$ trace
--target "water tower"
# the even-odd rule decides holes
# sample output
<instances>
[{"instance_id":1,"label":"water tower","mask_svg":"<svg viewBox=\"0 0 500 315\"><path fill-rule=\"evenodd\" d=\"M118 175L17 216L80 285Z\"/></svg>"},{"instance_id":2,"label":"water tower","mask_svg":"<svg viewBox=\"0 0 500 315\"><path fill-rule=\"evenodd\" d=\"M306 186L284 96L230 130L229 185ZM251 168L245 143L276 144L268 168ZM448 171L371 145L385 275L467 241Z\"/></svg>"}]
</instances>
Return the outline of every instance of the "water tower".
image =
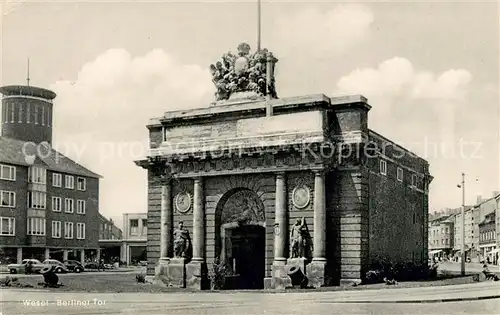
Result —
<instances>
[{"instance_id":1,"label":"water tower","mask_svg":"<svg viewBox=\"0 0 500 315\"><path fill-rule=\"evenodd\" d=\"M15 139L40 143L45 141L51 144L52 140L53 100L56 96L55 92L45 89L27 85L12 85L0 87L0 93L3 95L2 100L2 136Z\"/></svg>"}]
</instances>

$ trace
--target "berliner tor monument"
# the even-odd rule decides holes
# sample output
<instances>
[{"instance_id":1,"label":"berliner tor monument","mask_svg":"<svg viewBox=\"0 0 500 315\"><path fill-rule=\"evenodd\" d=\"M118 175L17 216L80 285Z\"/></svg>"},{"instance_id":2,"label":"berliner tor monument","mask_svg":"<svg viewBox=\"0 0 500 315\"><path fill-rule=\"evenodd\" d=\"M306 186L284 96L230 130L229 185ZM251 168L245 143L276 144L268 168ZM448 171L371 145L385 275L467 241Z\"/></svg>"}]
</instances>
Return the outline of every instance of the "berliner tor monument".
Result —
<instances>
[{"instance_id":1,"label":"berliner tor monument","mask_svg":"<svg viewBox=\"0 0 500 315\"><path fill-rule=\"evenodd\" d=\"M428 188L432 180L427 162L369 128L370 105L362 95L343 96L309 95L290 97L280 97L275 85L275 71L279 60L267 49L252 50L248 44L241 43L210 66L216 93L212 104L203 104L197 109L160 113L148 123L150 146L148 156L135 163L148 171L148 238L147 242L148 276L155 282L166 286L204 290L211 288L211 270L216 266L226 266L222 281L225 288L238 289L285 288L291 286L290 269L299 270L307 277L307 287L335 286L343 282L360 282L371 264L384 260L418 265L427 264L427 234Z\"/></svg>"}]
</instances>

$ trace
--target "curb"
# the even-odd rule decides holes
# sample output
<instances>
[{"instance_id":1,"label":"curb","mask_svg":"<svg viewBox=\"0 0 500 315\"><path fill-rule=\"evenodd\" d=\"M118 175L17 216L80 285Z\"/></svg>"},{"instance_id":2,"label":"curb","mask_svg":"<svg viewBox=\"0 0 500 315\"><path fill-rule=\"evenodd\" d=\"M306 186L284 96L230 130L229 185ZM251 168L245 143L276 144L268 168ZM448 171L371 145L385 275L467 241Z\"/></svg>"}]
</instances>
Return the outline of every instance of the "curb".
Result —
<instances>
[{"instance_id":1,"label":"curb","mask_svg":"<svg viewBox=\"0 0 500 315\"><path fill-rule=\"evenodd\" d=\"M366 300L338 301L332 300L334 301L318 301L315 303L326 304L419 304L442 303L450 302L471 301L485 300L496 299L500 299L500 295L495 295L493 296L467 297L468 298L451 298L439 299L417 300L379 300L381 301L372 300L370 301Z\"/></svg>"}]
</instances>

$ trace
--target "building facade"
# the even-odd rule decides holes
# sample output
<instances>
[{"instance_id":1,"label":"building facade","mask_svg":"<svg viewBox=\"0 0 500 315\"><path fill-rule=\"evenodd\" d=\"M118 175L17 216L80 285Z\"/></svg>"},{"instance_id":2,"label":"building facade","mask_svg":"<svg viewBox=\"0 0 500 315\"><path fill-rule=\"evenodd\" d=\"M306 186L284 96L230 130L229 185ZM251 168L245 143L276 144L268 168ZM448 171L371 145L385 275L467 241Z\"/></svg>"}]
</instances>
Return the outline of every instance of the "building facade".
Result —
<instances>
[{"instance_id":1,"label":"building facade","mask_svg":"<svg viewBox=\"0 0 500 315\"><path fill-rule=\"evenodd\" d=\"M312 286L336 285L342 281L360 281L371 264L380 261L427 263L427 243L428 186L432 179L427 162L370 129L367 124L370 107L363 96L331 97L316 95L276 99L274 91L274 77L271 70L264 72L268 85L264 98L258 84L230 94L219 81L218 101L207 108L165 113L162 117L152 119L148 126L150 134L150 152L148 158L135 163L148 170L148 274L166 285L172 285L173 281L167 270L176 257L174 245L181 241L178 236L189 231L191 252L185 256L185 279L175 285L206 289L207 267L219 259L229 264L238 282L237 288L281 287L285 285L286 269L297 264L306 273ZM234 60L233 70L244 76L246 58ZM274 57L262 51L251 58L259 58L267 54L267 69L274 69ZM295 243L293 236L299 227L301 243ZM296 244L302 249L299 255L294 250Z\"/></svg>"},{"instance_id":2,"label":"building facade","mask_svg":"<svg viewBox=\"0 0 500 315\"><path fill-rule=\"evenodd\" d=\"M121 259L126 265L136 264L141 261L146 261L147 257L146 248L148 239L147 237L148 233L147 224L147 213L125 213L123 216L123 239L121 247Z\"/></svg>"},{"instance_id":3,"label":"building facade","mask_svg":"<svg viewBox=\"0 0 500 315\"><path fill-rule=\"evenodd\" d=\"M101 214L99 212L99 219L100 223L99 228L99 240L121 240L123 237L123 233L121 229L117 227L112 219L108 219Z\"/></svg>"},{"instance_id":4,"label":"building facade","mask_svg":"<svg viewBox=\"0 0 500 315\"><path fill-rule=\"evenodd\" d=\"M453 252L454 242L454 227L455 215L447 217L442 217L429 222L429 252L430 258L439 257L448 259Z\"/></svg>"},{"instance_id":5,"label":"building facade","mask_svg":"<svg viewBox=\"0 0 500 315\"><path fill-rule=\"evenodd\" d=\"M30 86L5 86L0 88L2 95L2 135L0 139L0 245L4 261L19 262L25 258L36 258L40 260L51 258L62 260L73 259L84 261L86 256L97 256L99 228L98 220L99 182L100 176L94 173L51 148L52 134L52 101L56 95L52 91Z\"/></svg>"},{"instance_id":6,"label":"building facade","mask_svg":"<svg viewBox=\"0 0 500 315\"><path fill-rule=\"evenodd\" d=\"M495 212L491 212L485 216L485 218L482 222L478 224L479 228L479 244L481 261L484 261L488 263L497 263L498 255L495 250L497 248L496 243L496 235Z\"/></svg>"}]
</instances>

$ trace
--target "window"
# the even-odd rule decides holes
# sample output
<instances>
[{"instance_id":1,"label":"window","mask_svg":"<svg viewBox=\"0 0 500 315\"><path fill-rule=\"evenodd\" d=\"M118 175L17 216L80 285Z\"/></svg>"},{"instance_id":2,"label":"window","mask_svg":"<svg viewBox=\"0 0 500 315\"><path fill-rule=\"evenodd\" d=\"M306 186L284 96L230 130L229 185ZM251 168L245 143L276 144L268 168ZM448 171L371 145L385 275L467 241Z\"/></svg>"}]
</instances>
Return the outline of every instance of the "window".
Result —
<instances>
[{"instance_id":1,"label":"window","mask_svg":"<svg viewBox=\"0 0 500 315\"><path fill-rule=\"evenodd\" d=\"M55 212L61 212L62 208L62 206L61 197L52 197L52 210Z\"/></svg>"},{"instance_id":2,"label":"window","mask_svg":"<svg viewBox=\"0 0 500 315\"><path fill-rule=\"evenodd\" d=\"M35 191L31 191L29 192L28 193L28 208L41 209L45 209L46 207L46 194L42 192Z\"/></svg>"},{"instance_id":3,"label":"window","mask_svg":"<svg viewBox=\"0 0 500 315\"><path fill-rule=\"evenodd\" d=\"M86 204L85 200L77 200L77 213L80 214L85 214L86 208Z\"/></svg>"},{"instance_id":4,"label":"window","mask_svg":"<svg viewBox=\"0 0 500 315\"><path fill-rule=\"evenodd\" d=\"M35 183L41 184L45 184L46 182L46 170L45 168L37 167L31 167L29 170L29 174L30 182Z\"/></svg>"},{"instance_id":5,"label":"window","mask_svg":"<svg viewBox=\"0 0 500 315\"><path fill-rule=\"evenodd\" d=\"M0 235L7 236L14 236L15 234L15 218L9 217L0 217Z\"/></svg>"},{"instance_id":6,"label":"window","mask_svg":"<svg viewBox=\"0 0 500 315\"><path fill-rule=\"evenodd\" d=\"M45 219L43 218L33 217L29 217L28 219L27 234L30 235L45 235L46 230L45 227Z\"/></svg>"},{"instance_id":7,"label":"window","mask_svg":"<svg viewBox=\"0 0 500 315\"><path fill-rule=\"evenodd\" d=\"M61 221L52 221L52 238L61 238L61 230L62 226L61 225Z\"/></svg>"},{"instance_id":8,"label":"window","mask_svg":"<svg viewBox=\"0 0 500 315\"><path fill-rule=\"evenodd\" d=\"M138 220L136 219L132 220L130 220L130 234L133 235L137 235L138 233Z\"/></svg>"},{"instance_id":9,"label":"window","mask_svg":"<svg viewBox=\"0 0 500 315\"><path fill-rule=\"evenodd\" d=\"M72 199L66 198L65 201L65 212L68 213L73 213L74 211L74 200Z\"/></svg>"},{"instance_id":10,"label":"window","mask_svg":"<svg viewBox=\"0 0 500 315\"><path fill-rule=\"evenodd\" d=\"M0 179L5 180L15 181L16 179L16 167L7 165L0 165Z\"/></svg>"},{"instance_id":11,"label":"window","mask_svg":"<svg viewBox=\"0 0 500 315\"><path fill-rule=\"evenodd\" d=\"M67 239L73 239L73 222L64 222L64 238Z\"/></svg>"},{"instance_id":12,"label":"window","mask_svg":"<svg viewBox=\"0 0 500 315\"><path fill-rule=\"evenodd\" d=\"M380 160L380 174L385 175L387 174L387 162L384 160Z\"/></svg>"},{"instance_id":13,"label":"window","mask_svg":"<svg viewBox=\"0 0 500 315\"><path fill-rule=\"evenodd\" d=\"M9 207L14 208L16 205L16 196L15 192L9 191L0 191L0 206L3 207Z\"/></svg>"},{"instance_id":14,"label":"window","mask_svg":"<svg viewBox=\"0 0 500 315\"><path fill-rule=\"evenodd\" d=\"M449 245L449 240L447 238L445 241L446 246L447 245Z\"/></svg>"},{"instance_id":15,"label":"window","mask_svg":"<svg viewBox=\"0 0 500 315\"><path fill-rule=\"evenodd\" d=\"M403 181L403 169L399 167L397 169L397 180L401 182Z\"/></svg>"},{"instance_id":16,"label":"window","mask_svg":"<svg viewBox=\"0 0 500 315\"><path fill-rule=\"evenodd\" d=\"M65 188L70 189L74 189L74 177L70 175L65 175Z\"/></svg>"},{"instance_id":17,"label":"window","mask_svg":"<svg viewBox=\"0 0 500 315\"><path fill-rule=\"evenodd\" d=\"M86 189L86 179L81 177L78 177L77 180L77 189L81 191L85 191Z\"/></svg>"},{"instance_id":18,"label":"window","mask_svg":"<svg viewBox=\"0 0 500 315\"><path fill-rule=\"evenodd\" d=\"M85 239L85 223L77 223L76 226L77 231L76 235L77 234L76 238L79 239Z\"/></svg>"},{"instance_id":19,"label":"window","mask_svg":"<svg viewBox=\"0 0 500 315\"><path fill-rule=\"evenodd\" d=\"M147 219L143 219L142 222L142 230L141 234L143 235L147 235Z\"/></svg>"},{"instance_id":20,"label":"window","mask_svg":"<svg viewBox=\"0 0 500 315\"><path fill-rule=\"evenodd\" d=\"M62 185L62 175L57 173L53 173L52 176L52 186L55 187L61 187Z\"/></svg>"},{"instance_id":21,"label":"window","mask_svg":"<svg viewBox=\"0 0 500 315\"><path fill-rule=\"evenodd\" d=\"M441 239L441 245L444 245L444 239Z\"/></svg>"},{"instance_id":22,"label":"window","mask_svg":"<svg viewBox=\"0 0 500 315\"><path fill-rule=\"evenodd\" d=\"M411 181L411 185L412 187L416 187L417 185L417 176L416 174L412 174Z\"/></svg>"}]
</instances>

